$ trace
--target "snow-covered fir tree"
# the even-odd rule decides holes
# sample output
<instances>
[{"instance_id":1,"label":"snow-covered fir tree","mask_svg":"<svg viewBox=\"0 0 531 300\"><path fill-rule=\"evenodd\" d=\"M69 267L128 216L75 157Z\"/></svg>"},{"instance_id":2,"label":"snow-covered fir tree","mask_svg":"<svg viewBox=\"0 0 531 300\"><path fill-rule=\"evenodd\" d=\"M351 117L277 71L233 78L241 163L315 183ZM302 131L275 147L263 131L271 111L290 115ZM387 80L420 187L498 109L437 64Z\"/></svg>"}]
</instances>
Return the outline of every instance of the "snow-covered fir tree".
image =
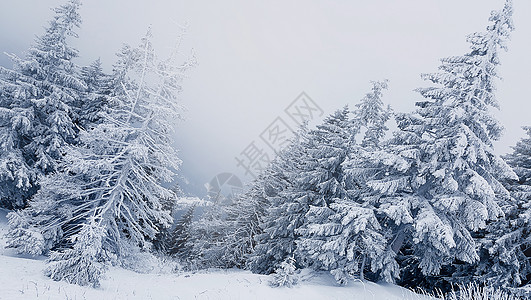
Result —
<instances>
[{"instance_id":1,"label":"snow-covered fir tree","mask_svg":"<svg viewBox=\"0 0 531 300\"><path fill-rule=\"evenodd\" d=\"M158 232L155 237L152 241L152 247L154 251L160 254L167 255L171 246L173 239L172 232L176 225L181 220L177 220L176 221L174 217L174 222L169 226L159 223L157 224ZM170 189L173 192L174 196L173 198L167 198L161 199L162 210L169 211L172 216L176 216L178 209L178 203L180 195L182 195L182 191L178 183L174 183Z\"/></svg>"},{"instance_id":2,"label":"snow-covered fir tree","mask_svg":"<svg viewBox=\"0 0 531 300\"><path fill-rule=\"evenodd\" d=\"M79 69L72 60L78 56L78 51L68 44L68 37L77 37L75 30L82 23L78 11L81 4L78 0L72 0L55 9L55 15L46 28L45 33L36 39L24 58L20 58L15 55L9 55L14 64L13 69L0 68L0 205L9 208L19 208L24 206L26 202L38 189L40 185L39 180L42 176L56 171L65 151L64 146L74 143L77 131L75 123L78 117L81 93L86 89L85 83L80 79Z\"/></svg>"},{"instance_id":3,"label":"snow-covered fir tree","mask_svg":"<svg viewBox=\"0 0 531 300\"><path fill-rule=\"evenodd\" d=\"M530 151L531 138L525 138L513 146L513 152L504 156L505 161L512 167L518 177L506 179L503 183L513 197L499 199L505 218L500 218L494 222L490 222L485 229L475 236L480 242L479 261L472 265L459 265L452 269L454 281L465 282L481 282L489 286L508 288L516 292L523 284L528 283L531 272L531 265L529 261L529 248L531 244L530 234L531 230L530 223L529 200L531 200L531 189L529 188ZM528 126L524 128L531 137L531 131Z\"/></svg>"},{"instance_id":4,"label":"snow-covered fir tree","mask_svg":"<svg viewBox=\"0 0 531 300\"><path fill-rule=\"evenodd\" d=\"M79 233L72 237L73 247L65 249L59 252L53 252L49 259L49 264L44 271L44 274L57 281L62 280L75 284L86 286L87 285L95 287L99 287L99 280L106 270L110 259L105 252L104 246L106 235L105 228L98 225L95 219L89 219L86 223L81 225L82 228Z\"/></svg>"},{"instance_id":5,"label":"snow-covered fir tree","mask_svg":"<svg viewBox=\"0 0 531 300\"><path fill-rule=\"evenodd\" d=\"M259 225L262 221L268 206L267 193L266 195L267 168L252 184L248 190L235 198L232 204L225 208L224 238L221 249L226 267L233 267L244 268L249 255L253 250L256 244L255 237L263 232Z\"/></svg>"},{"instance_id":6,"label":"snow-covered fir tree","mask_svg":"<svg viewBox=\"0 0 531 300\"><path fill-rule=\"evenodd\" d=\"M284 192L286 197L292 201L299 204L300 223L294 226L297 248L296 259L302 266L311 266L319 269L324 262L318 259L314 259L313 254L317 245L322 246L325 241L315 235L315 233L326 235L331 232L321 232L316 228L316 224L327 220L330 205L338 199L346 197L343 181L344 174L342 165L348 154L354 140L354 134L349 116L350 112L347 106L324 119L326 120L314 130L310 129L308 143L304 144L306 155L301 158L301 167L295 178L293 187Z\"/></svg>"},{"instance_id":7,"label":"snow-covered fir tree","mask_svg":"<svg viewBox=\"0 0 531 300\"><path fill-rule=\"evenodd\" d=\"M287 175L293 168L293 161L290 161L295 150L299 145L301 136L307 128L302 127L290 141L290 144L279 152L278 156L266 167L252 183L246 192L239 195L232 204L225 209L226 218L225 223L226 228L222 251L224 256L224 260L229 262L228 267L236 266L241 268L246 267L249 257L253 253L256 246L258 237L263 235L263 228L264 220L268 218L271 199L278 196L280 192L286 188L290 179Z\"/></svg>"},{"instance_id":8,"label":"snow-covered fir tree","mask_svg":"<svg viewBox=\"0 0 531 300\"><path fill-rule=\"evenodd\" d=\"M509 188L514 198L519 201L518 207L527 208L529 200L531 200L531 126L525 126L522 128L526 131L527 137L520 140L513 148L513 153L508 154L503 157L505 160L512 168L518 177L518 179L510 182ZM527 216L528 219L531 215Z\"/></svg>"},{"instance_id":9,"label":"snow-covered fir tree","mask_svg":"<svg viewBox=\"0 0 531 300\"><path fill-rule=\"evenodd\" d=\"M270 172L270 176L265 176L269 179L263 182L265 185L264 190L268 204L267 208L264 215L259 224L261 233L255 236L256 245L251 253L247 262L247 268L256 273L269 274L275 271L276 267L287 258L294 255L295 247L295 234L294 230L299 226L303 215L301 211L303 207L298 203L288 200L285 196L285 191L289 190L295 183L294 178L301 168L300 164L300 160L302 156L306 155L306 151L302 144L307 144L308 136L308 130L305 123L297 132L285 149L281 150L272 162L266 172Z\"/></svg>"},{"instance_id":10,"label":"snow-covered fir tree","mask_svg":"<svg viewBox=\"0 0 531 300\"><path fill-rule=\"evenodd\" d=\"M486 235L483 239L481 261L471 268L465 268L463 272L474 272L475 277L491 286L498 286L515 288L528 281L531 273L531 265L528 258L529 254L528 250L531 245L531 209L530 205L531 197L531 127L523 127L529 137L520 140L513 148L513 152L504 156L505 161L512 167L519 179L513 178L504 182L512 197L505 204L502 208L506 218L501 218L487 227Z\"/></svg>"},{"instance_id":11,"label":"snow-covered fir tree","mask_svg":"<svg viewBox=\"0 0 531 300\"><path fill-rule=\"evenodd\" d=\"M171 231L171 233L167 239L167 252L169 255L177 257L183 260L187 259L191 254L191 248L188 242L191 238L191 234L190 230L194 215L195 210L195 206L191 206L180 219L176 223L174 227Z\"/></svg>"},{"instance_id":12,"label":"snow-covered fir tree","mask_svg":"<svg viewBox=\"0 0 531 300\"><path fill-rule=\"evenodd\" d=\"M86 250L79 244L94 239L101 239L102 243L94 243L100 248L91 250L93 262L84 262L84 266L91 267L114 256L118 262L131 246L148 251L152 241L162 226L169 226L172 219L165 205L168 200L175 199L174 193L162 185L173 180L175 170L179 168L180 162L170 139L174 124L181 111L177 97L180 91L183 74L193 63L193 59L177 67L174 55L169 61L161 61L156 58L151 42L151 35L149 31L138 48L125 47L119 55L120 59L116 65L113 80L116 85L110 97L109 109L104 112L101 122L89 130L80 132L81 145L69 149L63 171L47 178L54 183L43 187L24 211L10 214L12 226L10 245L25 253L27 247L36 248L34 253L45 253L50 250L56 250L51 256L47 273L55 279L74 281L72 273L82 276L84 271L71 262L72 255ZM44 241L41 245L29 246L33 238ZM102 252L113 254L103 256Z\"/></svg>"},{"instance_id":13,"label":"snow-covered fir tree","mask_svg":"<svg viewBox=\"0 0 531 300\"><path fill-rule=\"evenodd\" d=\"M493 239L495 246L502 244L506 247L494 247L495 253L503 252L499 256L502 267L498 268L493 268L498 276L491 279L491 283L495 281L504 283L505 286L510 286L514 287L526 282L528 283L531 272L531 264L529 260L530 255L529 250L531 247L531 126L526 126L522 128L526 131L527 137L519 141L513 148L513 153L504 156L504 158L518 176L518 180L514 180L507 182L507 186L516 202L511 211L506 214L509 221L509 227L502 239ZM511 271L507 271L503 266L507 266Z\"/></svg>"},{"instance_id":14,"label":"snow-covered fir tree","mask_svg":"<svg viewBox=\"0 0 531 300\"><path fill-rule=\"evenodd\" d=\"M377 81L371 82L372 86L371 92L367 93L364 98L361 99L360 103L356 105L356 109L354 113L354 119L358 126L365 127L366 130L362 141L361 146L365 148L372 147L378 147L388 129L386 125L387 121L391 118L392 111L389 105L386 107L382 101L383 91L388 88L388 80L381 81Z\"/></svg>"},{"instance_id":15,"label":"snow-covered fir tree","mask_svg":"<svg viewBox=\"0 0 531 300\"><path fill-rule=\"evenodd\" d=\"M357 145L352 141L343 143L348 146L347 156L342 159L341 166L343 174L340 183L345 192L336 196L327 206L319 207L311 206L306 216L308 224L298 230L302 235L297 243L300 251L307 261L313 261L313 266L320 269L329 270L340 284L345 284L352 278L364 278L364 272L366 268L375 273L385 267L382 260L386 258L387 240L382 233L382 229L375 215L374 203L366 197L362 177L352 174L350 167L350 161L356 159L359 152L363 151L368 152L378 148L387 128L385 124L390 116L390 108L384 106L381 98L383 89L387 88L387 81L372 83L372 91L365 96L358 105L353 117L355 133L359 128L365 129L365 134L361 145Z\"/></svg>"},{"instance_id":16,"label":"snow-covered fir tree","mask_svg":"<svg viewBox=\"0 0 531 300\"><path fill-rule=\"evenodd\" d=\"M80 106L81 110L78 117L77 124L88 131L92 125L100 121L104 111L107 107L108 103L108 97L111 93L110 76L104 73L100 58L88 66L83 67L81 70L81 78L88 87L83 95L83 101Z\"/></svg>"},{"instance_id":17,"label":"snow-covered fir tree","mask_svg":"<svg viewBox=\"0 0 531 300\"><path fill-rule=\"evenodd\" d=\"M490 19L491 23L485 32L472 34L467 38L471 45L471 51L463 56L456 56L443 59L438 73L426 74L422 77L435 85L417 90L427 99L417 103L418 109L414 114L400 114L397 118L399 128L390 144L366 158L360 167L369 170L374 174L366 184L380 195L376 206L393 234L390 247L397 252L407 244L411 247L413 255L418 258L418 267L422 272L422 276L438 274L443 266L451 264L455 261L470 264L479 262L478 245L472 234L486 228L488 222L494 221L503 215L498 200L508 197L508 193L499 180L503 178L514 178L514 174L508 165L494 153L492 141L500 138L502 127L489 111L490 107L498 108L494 84L499 63L499 51L506 48L506 42L513 27L511 19L512 8L509 0L503 10L492 12Z\"/></svg>"},{"instance_id":18,"label":"snow-covered fir tree","mask_svg":"<svg viewBox=\"0 0 531 300\"><path fill-rule=\"evenodd\" d=\"M285 152L285 156L280 158L281 161L292 161L284 171L288 178L288 183L285 188L269 200L270 206L267 212L262 225L264 233L258 236L258 245L251 256L250 267L254 272L265 273L271 273L283 261L289 256L295 256L297 263L304 265L314 263L305 261L306 254L296 252L296 242L305 228L310 225L306 216L311 206L315 209L324 208L336 198L342 196L345 192L342 185L342 175L341 164L347 155L350 143L353 139L352 129L353 125L349 117L349 109L345 107L326 118L317 128L299 136L299 140L292 144L292 148Z\"/></svg>"},{"instance_id":19,"label":"snow-covered fir tree","mask_svg":"<svg viewBox=\"0 0 531 300\"><path fill-rule=\"evenodd\" d=\"M256 245L258 236L263 234L262 225L267 214L270 198L275 197L287 185L286 169L291 162L287 158L287 152L293 149L298 140L296 135L290 145L279 152L279 156L272 161L250 185L247 191L235 196L229 205L222 205L216 202L212 210L208 212L194 225L196 233L192 239L195 251L195 260L206 266L228 268L235 267L242 268L246 267L248 260Z\"/></svg>"},{"instance_id":20,"label":"snow-covered fir tree","mask_svg":"<svg viewBox=\"0 0 531 300\"><path fill-rule=\"evenodd\" d=\"M225 213L225 209L218 199L213 199L212 203L196 222L192 222L190 229L190 237L186 242L185 247L191 249L190 254L183 262L188 265L188 268L192 270L216 267L221 268L228 263L224 259L223 247L226 233Z\"/></svg>"}]
</instances>

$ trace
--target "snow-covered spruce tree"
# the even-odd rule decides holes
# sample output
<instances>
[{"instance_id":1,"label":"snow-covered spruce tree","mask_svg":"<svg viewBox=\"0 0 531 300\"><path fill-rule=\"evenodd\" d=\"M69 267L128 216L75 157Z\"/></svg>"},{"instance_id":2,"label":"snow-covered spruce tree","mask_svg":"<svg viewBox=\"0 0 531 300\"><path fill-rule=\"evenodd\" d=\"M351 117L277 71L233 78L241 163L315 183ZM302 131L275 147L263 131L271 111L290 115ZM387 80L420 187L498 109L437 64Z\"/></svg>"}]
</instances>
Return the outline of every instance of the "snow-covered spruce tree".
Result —
<instances>
[{"instance_id":1,"label":"snow-covered spruce tree","mask_svg":"<svg viewBox=\"0 0 531 300\"><path fill-rule=\"evenodd\" d=\"M78 149L70 145L64 147L65 154L58 166L58 171L63 171L60 175L51 174L41 177L40 182L45 188L28 201L26 209L9 213L10 227L8 247L16 248L20 252L34 255L45 254L52 248L68 247L70 239L65 237L72 236L81 229L81 224L85 217L83 204L85 200L81 195L89 177L82 175L69 177L66 182L62 174L72 170L71 167L79 163ZM101 122L101 117L107 107L107 98L110 92L108 81L110 76L103 73L99 60L81 70L81 78L85 83L88 89L81 91L76 107L80 108L84 113L78 114L77 125L87 130L91 130L97 122ZM62 170L62 166L67 168Z\"/></svg>"},{"instance_id":2,"label":"snow-covered spruce tree","mask_svg":"<svg viewBox=\"0 0 531 300\"><path fill-rule=\"evenodd\" d=\"M195 270L215 267L219 268L224 267L227 262L224 261L223 246L226 230L225 215L224 213L225 209L218 199L213 199L212 203L196 222L192 222L190 229L190 237L185 244L185 248L191 249L189 256L185 258L182 262L187 265L188 269Z\"/></svg>"},{"instance_id":3,"label":"snow-covered spruce tree","mask_svg":"<svg viewBox=\"0 0 531 300\"><path fill-rule=\"evenodd\" d=\"M366 129L363 139L361 142L361 147L366 148L378 148L388 129L386 125L387 121L391 118L392 111L389 105L386 107L382 101L383 91L388 88L388 80L384 80L382 81L377 81L371 82L372 86L371 92L366 94L356 106L357 109L354 112L354 119L358 126L365 127Z\"/></svg>"},{"instance_id":4,"label":"snow-covered spruce tree","mask_svg":"<svg viewBox=\"0 0 531 300\"><path fill-rule=\"evenodd\" d=\"M295 236L294 229L299 226L303 217L301 213L303 206L291 199L286 198L286 191L290 189L295 183L295 177L301 168L300 163L302 156L306 155L306 150L304 146L308 141L308 130L305 123L297 132L285 149L281 150L266 170L265 180L261 182L264 186L264 192L267 203L267 208L259 224L260 229L260 233L255 236L256 245L248 258L246 267L255 273L268 274L274 272L278 265L287 258L294 254L295 246Z\"/></svg>"},{"instance_id":5,"label":"snow-covered spruce tree","mask_svg":"<svg viewBox=\"0 0 531 300\"><path fill-rule=\"evenodd\" d=\"M525 126L522 128L526 131L527 137L519 141L513 148L513 153L508 154L503 157L507 163L511 166L518 177L518 180L511 181L508 186L514 198L519 202L518 207L526 210L525 220L531 218L531 211L527 211L530 204L528 203L531 199L531 126Z\"/></svg>"},{"instance_id":6,"label":"snow-covered spruce tree","mask_svg":"<svg viewBox=\"0 0 531 300\"><path fill-rule=\"evenodd\" d=\"M337 238L345 242L349 241L349 249L358 249L355 256L342 257L343 264L342 268L349 270L360 270L358 275L362 280L365 272L370 273L370 279L391 282L398 277L398 265L394 259L395 253L390 244L391 233L386 223L387 219L380 219L377 206L380 193L376 192L367 185L367 181L374 178L379 171L378 167L364 164L367 157L372 158L374 154L383 149L387 144L384 138L388 130L386 125L393 113L389 105L385 106L382 100L383 90L388 88L388 80L372 82L372 91L363 98L360 103L356 105L357 109L354 113L354 118L360 127L366 129L361 144L354 145L349 156L343 164L345 174L344 179L345 187L348 193L348 199L343 201L343 205L338 207L340 209L333 208L335 212L332 218L340 221L342 229ZM336 275L343 283L355 274L340 269L336 271ZM350 219L352 215L360 215L360 217Z\"/></svg>"},{"instance_id":7,"label":"snow-covered spruce tree","mask_svg":"<svg viewBox=\"0 0 531 300\"><path fill-rule=\"evenodd\" d=\"M52 241L49 249L57 250L50 257L47 273L57 280L64 279L71 282L86 283L84 279L74 279L86 272L69 262L74 254L84 250L83 241L102 238L98 248L90 250L92 261L82 264L91 268L102 261L107 263L112 256L119 264L130 251L130 247L145 250L150 250L150 242L158 232L161 224L168 227L172 219L164 204L167 199L174 199L174 193L162 185L172 180L181 163L172 147L171 139L174 123L181 111L177 97L181 89L180 85L184 72L192 65L193 60L180 66L175 66L174 55L169 61L159 61L155 56L150 40L151 36L149 31L138 48L125 47L119 55L120 59L116 65L113 80L115 88L110 97L109 109L102 115L102 121L89 131L81 131L80 136L81 146L70 148L64 171L49 177L56 184L44 186L32 201L29 209L38 217L56 214L59 210L65 211L60 218L36 226L41 238L46 239L41 233L48 231L57 232L60 238ZM90 277L90 283L96 285L99 277ZM63 247L57 247L66 241L71 241ZM70 185L77 187L68 193ZM101 237L93 232L103 232ZM52 206L48 204L56 199ZM88 228L96 230L82 230Z\"/></svg>"},{"instance_id":8,"label":"snow-covered spruce tree","mask_svg":"<svg viewBox=\"0 0 531 300\"><path fill-rule=\"evenodd\" d=\"M461 272L474 272L477 278L491 286L497 286L515 288L528 281L531 273L531 266L527 252L531 244L531 210L530 206L531 194L531 127L523 127L527 132L528 137L521 140L513 147L513 152L504 156L505 161L512 167L518 178L503 182L513 197L502 207L506 216L491 224L487 228L483 241L480 263L476 266L465 268Z\"/></svg>"},{"instance_id":9,"label":"snow-covered spruce tree","mask_svg":"<svg viewBox=\"0 0 531 300\"><path fill-rule=\"evenodd\" d=\"M108 98L111 92L110 80L110 76L104 73L102 67L100 59L98 59L88 66L83 67L81 70L81 78L88 87L83 95L83 101L80 106L82 113L79 113L77 123L86 130L89 130L92 125L101 121L101 117L108 104Z\"/></svg>"},{"instance_id":10,"label":"snow-covered spruce tree","mask_svg":"<svg viewBox=\"0 0 531 300\"><path fill-rule=\"evenodd\" d=\"M372 271L377 271L377 263L386 248L386 240L380 232L381 228L375 216L373 207L365 206L345 197L341 199L336 199L325 208L310 207L306 215L308 225L304 228L297 231L303 234L297 242L298 250L301 256L315 268L329 270L339 284L346 284L350 279L357 278L364 279L364 269L372 266Z\"/></svg>"},{"instance_id":11,"label":"snow-covered spruce tree","mask_svg":"<svg viewBox=\"0 0 531 300\"><path fill-rule=\"evenodd\" d=\"M152 242L152 247L155 252L162 254L168 255L172 244L173 244L173 230L178 223L183 220L174 220L174 224L169 226L165 226L162 224L158 224L158 232ZM177 215L179 196L182 195L182 191L178 183L174 183L170 189L174 193L175 197L167 199L161 199L162 209L166 211L170 211L172 216Z\"/></svg>"},{"instance_id":12,"label":"snow-covered spruce tree","mask_svg":"<svg viewBox=\"0 0 531 300\"><path fill-rule=\"evenodd\" d=\"M222 256L222 266L228 268L233 267L244 268L249 255L253 250L256 244L255 237L262 232L259 225L263 217L268 206L267 196L265 193L265 181L267 170L255 180L247 191L238 195L230 205L224 208L224 216L223 239L219 250Z\"/></svg>"},{"instance_id":13,"label":"snow-covered spruce tree","mask_svg":"<svg viewBox=\"0 0 531 300\"><path fill-rule=\"evenodd\" d=\"M192 238L194 251L193 255L196 267L214 267L229 268L236 267L241 268L245 267L249 256L253 251L256 244L256 237L262 233L261 225L269 205L269 197L275 196L282 187L284 179L278 165L280 160L277 158L259 174L258 178L253 181L246 192L236 195L230 204L224 205L216 203L213 208L204 215L193 227L196 233Z\"/></svg>"},{"instance_id":14,"label":"snow-covered spruce tree","mask_svg":"<svg viewBox=\"0 0 531 300\"><path fill-rule=\"evenodd\" d=\"M65 249L60 252L53 252L49 260L49 264L43 273L56 281L64 280L70 283L84 286L89 285L94 287L98 287L100 278L104 273L108 264L109 258L105 252L103 243L106 236L105 228L98 226L97 221L93 219L89 219L86 223L81 225L82 228L79 233L72 237L72 241L73 247Z\"/></svg>"},{"instance_id":15,"label":"snow-covered spruce tree","mask_svg":"<svg viewBox=\"0 0 531 300\"><path fill-rule=\"evenodd\" d=\"M330 271L339 283L346 284L348 280L357 277L363 279L365 269L370 270L375 273L384 268L383 259L386 258L387 241L382 233L382 229L376 217L373 198L367 199L373 194L366 195L363 183L362 177L351 174L350 161L355 159L360 151L368 152L378 148L387 129L385 125L390 116L390 107L384 107L381 97L383 89L387 88L387 82L372 82L372 91L365 96L357 106L353 119L355 132L360 128L365 128L365 134L361 145L345 143L350 147L341 165L343 172L341 183L346 192L333 199L327 206L321 207L311 206L306 216L308 224L298 230L302 235L297 243L299 252L315 267Z\"/></svg>"},{"instance_id":16,"label":"snow-covered spruce tree","mask_svg":"<svg viewBox=\"0 0 531 300\"><path fill-rule=\"evenodd\" d=\"M167 253L172 256L178 257L179 259L184 260L191 256L191 248L188 243L190 239L191 235L190 230L193 219L195 208L195 206L191 206L179 220L175 225L171 232L167 241Z\"/></svg>"},{"instance_id":17,"label":"snow-covered spruce tree","mask_svg":"<svg viewBox=\"0 0 531 300\"><path fill-rule=\"evenodd\" d=\"M0 205L9 208L21 208L38 189L41 176L56 171L65 150L63 146L74 143L77 130L75 124L79 110L80 96L86 87L84 83L79 77L79 70L72 60L78 56L78 51L67 44L68 37L77 37L74 30L82 24L78 12L80 5L79 0L72 0L55 9L55 15L46 28L45 33L37 38L34 45L28 50L25 58L20 58L15 55L9 55L14 64L13 70L0 67Z\"/></svg>"},{"instance_id":18,"label":"snow-covered spruce tree","mask_svg":"<svg viewBox=\"0 0 531 300\"><path fill-rule=\"evenodd\" d=\"M489 112L490 107L498 107L494 92L494 81L497 76L496 68L499 64L498 52L506 47L506 41L512 28L511 14L513 9L509 0L503 10L493 12L486 32L473 34L468 37L472 50L464 55L442 59L439 73L425 74L423 78L432 82L434 86L417 90L427 100L417 103L418 108L415 114L402 114L397 117L399 129L391 144L366 159L366 166L376 171L374 177L367 181L367 185L381 194L377 205L383 217L393 221L388 223L394 232L391 247L397 252L405 245L410 245L413 255L418 258L418 267L422 272L422 276L439 274L443 266L456 262L471 264L478 262L477 241L473 239L473 234L486 228L488 222L497 220L503 213L497 201L508 197L508 192L499 181L503 178L514 178L514 174L508 165L494 153L492 142L501 136L502 127Z\"/></svg>"},{"instance_id":19,"label":"snow-covered spruce tree","mask_svg":"<svg viewBox=\"0 0 531 300\"><path fill-rule=\"evenodd\" d=\"M247 261L257 244L257 238L264 233L262 227L270 206L270 199L277 196L287 186L288 182L287 171L283 168L292 169L288 164L294 161L288 161L288 151L292 151L298 145L300 132L292 139L291 144L279 152L279 156L274 159L272 163L268 165L250 185L249 189L245 192L236 197L235 201L225 209L225 227L224 240L222 244L222 251L226 266L231 267L235 266L241 268L247 266ZM301 127L300 131L304 131L306 129Z\"/></svg>"},{"instance_id":20,"label":"snow-covered spruce tree","mask_svg":"<svg viewBox=\"0 0 531 300\"><path fill-rule=\"evenodd\" d=\"M42 187L28 203L25 209L8 213L9 225L7 247L13 248L19 253L34 255L47 255L51 249L70 247L71 237L79 232L82 224L87 217L87 199L82 196L82 191L87 184L88 177L82 175L74 176L65 176L61 173L46 175L41 181ZM69 146L69 153L65 159L64 164L70 164L73 168L79 163L78 159L72 157L76 150ZM64 173L72 171L76 169L64 169Z\"/></svg>"},{"instance_id":21,"label":"snow-covered spruce tree","mask_svg":"<svg viewBox=\"0 0 531 300\"><path fill-rule=\"evenodd\" d=\"M271 273L289 256L295 255L296 262L303 266L313 263L313 261L305 262L306 254L296 252L296 242L301 234L297 229L309 225L305 216L311 206L316 209L325 207L336 198L345 193L342 184L342 171L340 166L346 156L352 137L352 124L349 118L349 109L345 107L326 118L317 128L299 136L299 140L295 143L284 153L285 157L280 157L280 161L292 161L287 165L279 164L287 169L283 172L287 173L288 183L285 188L269 200L270 206L263 221L262 226L264 233L257 236L258 244L250 260L250 267L254 272L263 273Z\"/></svg>"}]
</instances>

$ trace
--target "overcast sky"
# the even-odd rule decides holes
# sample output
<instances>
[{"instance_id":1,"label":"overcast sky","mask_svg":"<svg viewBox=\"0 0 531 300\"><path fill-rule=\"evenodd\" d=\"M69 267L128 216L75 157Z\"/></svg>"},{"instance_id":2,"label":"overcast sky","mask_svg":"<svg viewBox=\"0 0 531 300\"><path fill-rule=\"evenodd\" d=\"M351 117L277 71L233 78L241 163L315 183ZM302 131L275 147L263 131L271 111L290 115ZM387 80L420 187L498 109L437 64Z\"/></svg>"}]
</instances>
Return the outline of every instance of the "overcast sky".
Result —
<instances>
[{"instance_id":1,"label":"overcast sky","mask_svg":"<svg viewBox=\"0 0 531 300\"><path fill-rule=\"evenodd\" d=\"M427 85L420 78L419 74L436 71L441 57L466 54L468 47L465 38L468 33L485 30L490 11L503 7L504 0L454 0L290 1L241 1L113 0L85 0L81 12L84 21L79 33L80 38L71 42L79 49L82 57L76 61L83 66L100 57L109 71L116 53L123 43L137 44L148 26L152 25L156 46L163 54L173 45L181 24L188 23L188 33L182 48L184 54L194 48L199 64L184 83L183 103L188 108L186 121L180 125L176 142L181 151L183 173L195 186L195 192L217 174L223 172L235 173L244 181L250 180L236 164L236 159L250 143L267 148L259 136L278 116L293 128L295 125L283 110L303 91L327 114L347 104L354 106L369 89L371 80L390 79L390 86L383 99L397 111L411 111L420 97L413 89ZM503 55L500 71L503 81L498 83L498 96L502 110L496 113L507 129L505 137L495 145L498 153L505 153L525 134L519 126L531 124L528 91L531 69L531 0L514 0L516 30L509 45L509 52ZM56 0L18 0L3 2L0 6L0 51L22 55L36 36L42 34L44 25L53 14L49 8L64 2ZM2 56L0 65L11 66L10 62Z\"/></svg>"}]
</instances>

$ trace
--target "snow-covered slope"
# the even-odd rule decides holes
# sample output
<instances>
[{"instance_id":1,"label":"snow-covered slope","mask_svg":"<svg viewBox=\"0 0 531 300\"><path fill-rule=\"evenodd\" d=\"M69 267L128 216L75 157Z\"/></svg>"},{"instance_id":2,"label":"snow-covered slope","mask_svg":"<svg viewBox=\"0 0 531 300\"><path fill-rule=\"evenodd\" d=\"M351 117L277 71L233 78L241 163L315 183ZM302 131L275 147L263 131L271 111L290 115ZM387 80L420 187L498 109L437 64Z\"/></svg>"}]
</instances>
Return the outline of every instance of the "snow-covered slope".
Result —
<instances>
[{"instance_id":1,"label":"snow-covered slope","mask_svg":"<svg viewBox=\"0 0 531 300\"><path fill-rule=\"evenodd\" d=\"M95 299L99 300L110 299L252 299L271 299L278 300L287 299L302 300L320 299L373 299L377 300L394 299L428 299L412 293L402 288L391 285L380 285L368 282L354 282L345 287L337 286L328 274L313 274L309 272L303 273L300 283L292 288L273 288L268 285L269 277L238 270L214 270L206 272L171 274L141 274L118 268L111 268L108 273L100 288L95 289L68 284L64 282L55 282L46 277L42 273L45 263L41 257L36 259L18 256L8 249L4 249L6 226L5 211L0 211L0 295L0 299Z\"/></svg>"}]
</instances>

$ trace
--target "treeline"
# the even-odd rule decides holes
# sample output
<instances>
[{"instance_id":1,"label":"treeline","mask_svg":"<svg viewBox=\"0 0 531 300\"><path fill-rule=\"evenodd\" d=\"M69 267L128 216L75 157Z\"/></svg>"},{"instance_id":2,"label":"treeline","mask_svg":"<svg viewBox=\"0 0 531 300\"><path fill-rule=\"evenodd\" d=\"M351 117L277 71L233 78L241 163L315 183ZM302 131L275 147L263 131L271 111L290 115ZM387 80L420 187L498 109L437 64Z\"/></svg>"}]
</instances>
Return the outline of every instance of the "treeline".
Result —
<instances>
[{"instance_id":1,"label":"treeline","mask_svg":"<svg viewBox=\"0 0 531 300\"><path fill-rule=\"evenodd\" d=\"M0 68L0 204L10 209L8 245L22 253L49 256L45 273L53 279L85 285L97 285L108 264L122 265L135 252L148 252L173 258L189 270L209 268L244 268L260 274L275 274L276 285L293 285L297 268L329 271L341 285L355 279L392 282L412 287L449 289L453 283L479 282L486 285L517 288L527 283L531 267L528 260L531 181L531 127L524 127L530 137L517 143L512 154L500 157L494 153L493 142L501 137L503 127L490 113L491 108L500 108L494 92L500 52L506 49L512 26L512 4L508 0L502 10L492 12L487 30L469 35L470 52L442 59L438 72L422 75L430 87L417 89L423 99L412 113L395 113L381 101L388 81L373 82L371 91L352 109L346 106L333 113L314 129L303 125L289 144L248 188L228 205L216 203L195 221L193 206L176 222L171 218L179 191L166 188L181 164L171 144L172 122L180 116L178 97L184 72L195 63L193 59L176 65L176 54L163 61L156 58L148 32L138 47L124 46L110 75L103 72L99 61L82 68L72 62L79 54L66 43L80 24L78 0L72 0L58 8L44 35L39 37L24 59L13 55L13 69ZM386 124L394 117L399 128L390 134Z\"/></svg>"},{"instance_id":2,"label":"treeline","mask_svg":"<svg viewBox=\"0 0 531 300\"><path fill-rule=\"evenodd\" d=\"M528 282L531 267L526 252L530 244L529 236L531 155L531 128L525 127L530 137L519 142L512 153L502 158L495 154L492 143L502 136L503 127L490 113L491 108L499 108L495 93L500 51L506 50L510 33L513 29L511 1L507 1L502 10L492 12L487 30L469 35L470 51L464 55L443 58L438 72L422 75L430 87L417 89L424 100L417 102L415 111L410 113L394 113L382 103L382 94L388 82L374 82L372 89L352 111L347 107L334 112L313 130L303 126L291 143L231 206L216 206L199 221L190 227L187 257L191 268L219 267L224 268L239 267L263 274L275 273L279 281L291 285L295 268L310 268L329 271L341 285L355 279L392 282L415 288L450 290L453 284L478 283L509 288L519 287ZM399 128L386 139L386 123L393 116Z\"/></svg>"}]
</instances>

